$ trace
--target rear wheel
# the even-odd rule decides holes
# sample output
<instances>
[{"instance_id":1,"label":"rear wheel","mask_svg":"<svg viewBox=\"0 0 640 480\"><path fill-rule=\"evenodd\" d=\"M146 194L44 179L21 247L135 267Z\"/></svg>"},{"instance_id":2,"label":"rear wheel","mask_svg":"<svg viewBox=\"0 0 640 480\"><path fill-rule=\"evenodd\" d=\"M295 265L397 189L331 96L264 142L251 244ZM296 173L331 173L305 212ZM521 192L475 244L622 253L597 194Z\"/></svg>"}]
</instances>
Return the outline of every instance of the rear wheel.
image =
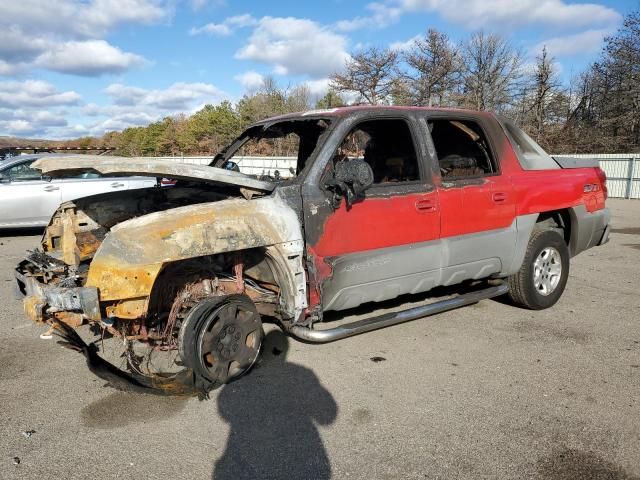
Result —
<instances>
[{"instance_id":1,"label":"rear wheel","mask_svg":"<svg viewBox=\"0 0 640 480\"><path fill-rule=\"evenodd\" d=\"M212 297L204 299L191 309L180 328L179 339L179 353L185 365L193 370L199 387L208 391L237 377L249 370L258 357L263 337L262 322L254 304L246 295L231 295L222 297Z\"/></svg>"},{"instance_id":2,"label":"rear wheel","mask_svg":"<svg viewBox=\"0 0 640 480\"><path fill-rule=\"evenodd\" d=\"M569 272L569 252L564 239L556 230L535 230L530 239L522 266L518 272L509 278L508 282L510 288L509 297L516 305L535 310L549 308L559 300L565 288Z\"/></svg>"}]
</instances>

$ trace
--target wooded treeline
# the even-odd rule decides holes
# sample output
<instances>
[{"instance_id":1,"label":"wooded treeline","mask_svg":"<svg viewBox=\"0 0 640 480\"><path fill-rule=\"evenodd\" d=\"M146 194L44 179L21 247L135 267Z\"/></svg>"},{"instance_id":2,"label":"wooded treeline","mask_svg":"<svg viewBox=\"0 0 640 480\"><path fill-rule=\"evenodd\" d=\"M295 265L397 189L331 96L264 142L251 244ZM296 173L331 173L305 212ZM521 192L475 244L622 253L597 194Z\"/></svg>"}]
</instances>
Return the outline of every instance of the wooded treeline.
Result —
<instances>
[{"instance_id":1,"label":"wooded treeline","mask_svg":"<svg viewBox=\"0 0 640 480\"><path fill-rule=\"evenodd\" d=\"M478 32L456 45L444 33L431 29L401 50L375 47L353 53L343 70L332 75L329 93L315 101L306 85L282 88L271 78L266 79L261 89L244 97L235 105L228 102L207 106L190 116L169 117L145 127L128 128L121 132L111 132L99 138L82 138L69 143L74 145L115 147L122 155L186 155L213 154L233 139L248 124L270 116L316 108L326 108L351 104L408 105L456 107L495 111L512 119L521 126L548 151L558 153L640 152L640 10L626 16L620 30L604 40L603 48L596 61L566 84L560 82L557 64L544 47L532 64L525 64L524 55L500 35Z\"/></svg>"}]
</instances>

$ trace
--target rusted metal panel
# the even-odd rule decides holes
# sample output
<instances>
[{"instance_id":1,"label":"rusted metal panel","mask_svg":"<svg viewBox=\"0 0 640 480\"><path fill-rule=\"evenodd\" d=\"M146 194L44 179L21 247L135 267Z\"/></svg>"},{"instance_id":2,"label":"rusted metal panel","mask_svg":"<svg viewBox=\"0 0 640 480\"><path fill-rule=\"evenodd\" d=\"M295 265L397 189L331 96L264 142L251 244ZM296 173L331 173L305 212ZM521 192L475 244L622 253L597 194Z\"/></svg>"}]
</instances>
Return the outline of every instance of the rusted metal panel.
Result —
<instances>
[{"instance_id":1,"label":"rusted metal panel","mask_svg":"<svg viewBox=\"0 0 640 480\"><path fill-rule=\"evenodd\" d=\"M286 248L286 255L278 255L284 263L289 255L300 264L298 278L302 272L302 235L299 221L294 211L278 198L267 197L254 200L234 199L212 203L182 207L137 218L116 225L106 237L91 263L86 285L99 288L101 302L149 297L156 279L164 264L191 258L262 247L284 244L297 246L297 250L292 246ZM123 318L136 318L146 312L138 302L135 307L127 304L113 310L114 314L124 313ZM304 295L303 280L291 278L292 290L303 288L302 294L293 295L301 305Z\"/></svg>"}]
</instances>

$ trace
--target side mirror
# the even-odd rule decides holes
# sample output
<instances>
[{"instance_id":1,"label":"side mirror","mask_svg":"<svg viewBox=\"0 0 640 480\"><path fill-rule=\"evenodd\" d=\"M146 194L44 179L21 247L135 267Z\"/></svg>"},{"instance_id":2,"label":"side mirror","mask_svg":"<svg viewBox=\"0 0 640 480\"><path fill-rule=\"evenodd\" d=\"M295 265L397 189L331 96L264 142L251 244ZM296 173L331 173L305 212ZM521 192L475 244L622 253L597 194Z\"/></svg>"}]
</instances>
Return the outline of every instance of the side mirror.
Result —
<instances>
[{"instance_id":1,"label":"side mirror","mask_svg":"<svg viewBox=\"0 0 640 480\"><path fill-rule=\"evenodd\" d=\"M353 159L346 161L340 161L335 164L333 178L326 183L325 187L329 190L333 192L333 207L337 209L343 196L347 205L347 209L350 209L353 203L364 198L364 193L373 183L374 175L370 165L362 159Z\"/></svg>"}]
</instances>

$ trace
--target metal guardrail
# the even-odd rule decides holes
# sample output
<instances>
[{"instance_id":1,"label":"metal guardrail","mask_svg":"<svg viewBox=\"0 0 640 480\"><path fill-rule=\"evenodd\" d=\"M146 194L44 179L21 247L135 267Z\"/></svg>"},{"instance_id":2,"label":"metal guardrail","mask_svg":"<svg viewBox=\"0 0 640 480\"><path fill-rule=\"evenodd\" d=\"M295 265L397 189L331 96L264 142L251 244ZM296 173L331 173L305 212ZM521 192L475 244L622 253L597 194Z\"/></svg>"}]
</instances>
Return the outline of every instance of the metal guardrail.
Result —
<instances>
[{"instance_id":1,"label":"metal guardrail","mask_svg":"<svg viewBox=\"0 0 640 480\"><path fill-rule=\"evenodd\" d=\"M565 155L552 155L556 157L565 157L591 159L597 159L601 167L607 176L607 185L610 197L615 198L640 199L640 154L567 154ZM277 170L282 178L291 177L290 168L296 167L296 157L245 157L234 157L240 168L241 172L249 174L272 175ZM164 159L196 164L205 165L211 162L212 157L192 156L185 157L155 157Z\"/></svg>"}]
</instances>

